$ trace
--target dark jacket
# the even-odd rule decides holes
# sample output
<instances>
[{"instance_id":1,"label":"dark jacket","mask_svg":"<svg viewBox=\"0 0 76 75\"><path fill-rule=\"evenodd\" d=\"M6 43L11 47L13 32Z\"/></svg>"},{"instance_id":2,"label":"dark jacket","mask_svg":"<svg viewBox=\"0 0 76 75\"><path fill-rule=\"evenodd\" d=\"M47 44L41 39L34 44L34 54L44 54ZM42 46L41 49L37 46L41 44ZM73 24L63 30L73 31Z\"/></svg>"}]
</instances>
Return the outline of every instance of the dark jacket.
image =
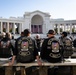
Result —
<instances>
[{"instance_id":1,"label":"dark jacket","mask_svg":"<svg viewBox=\"0 0 76 75\"><path fill-rule=\"evenodd\" d=\"M53 53L52 50L49 48L51 45L49 47L48 42L50 39L53 39L54 37L48 38L44 40L43 44L42 44L42 48L41 48L41 59L43 59L43 60L47 60L48 62L53 62L54 64L55 62L60 62L62 57L61 56L59 58L54 58L50 56L51 53ZM59 52L57 53L56 54L59 54L62 55L62 51L60 49ZM55 53L54 53L55 54Z\"/></svg>"},{"instance_id":2,"label":"dark jacket","mask_svg":"<svg viewBox=\"0 0 76 75\"><path fill-rule=\"evenodd\" d=\"M10 39L6 38L3 38L0 42L0 58L7 58L11 57L14 53L15 49L12 45ZM3 48L1 43L4 42L8 42L9 40L9 44L8 44L7 48Z\"/></svg>"},{"instance_id":3,"label":"dark jacket","mask_svg":"<svg viewBox=\"0 0 76 75\"><path fill-rule=\"evenodd\" d=\"M17 58L18 56L19 51L18 53L19 50L18 49L19 45L18 47L18 41L25 37L26 39L25 35L24 37L20 37L16 40L15 47L15 54ZM37 55L38 57L38 52L37 47L34 40L32 38L29 39L32 39L32 40L34 44L34 52L33 50L34 61L36 58ZM28 61L31 62L31 61L32 60Z\"/></svg>"},{"instance_id":4,"label":"dark jacket","mask_svg":"<svg viewBox=\"0 0 76 75\"><path fill-rule=\"evenodd\" d=\"M61 46L63 47L63 57L66 58L67 58L73 54L72 41L69 37L65 36L67 37L61 37L59 38ZM70 46L66 44L69 44L66 40L69 40L70 43Z\"/></svg>"}]
</instances>

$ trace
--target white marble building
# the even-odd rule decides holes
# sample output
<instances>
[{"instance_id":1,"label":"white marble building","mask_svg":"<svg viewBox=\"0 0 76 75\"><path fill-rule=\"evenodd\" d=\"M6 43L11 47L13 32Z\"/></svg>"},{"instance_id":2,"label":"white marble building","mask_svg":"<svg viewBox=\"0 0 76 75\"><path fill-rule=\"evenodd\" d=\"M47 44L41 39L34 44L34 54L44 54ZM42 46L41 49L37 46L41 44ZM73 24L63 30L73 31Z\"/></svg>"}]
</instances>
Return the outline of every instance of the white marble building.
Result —
<instances>
[{"instance_id":1,"label":"white marble building","mask_svg":"<svg viewBox=\"0 0 76 75\"><path fill-rule=\"evenodd\" d=\"M32 31L32 36L35 36L35 34L40 34L41 37L46 37L46 35L49 29L53 29L57 32L56 33L60 34L62 31L67 31L69 33L75 33L76 31L76 20L71 20L57 19L51 19L51 15L48 13L37 10L36 11L30 12L25 12L23 16L24 17L17 17L19 18L11 17L8 19L4 18L0 18L0 33L5 32L11 32L14 36L18 35L16 36L20 35L20 34L23 30L27 28L30 29L31 33Z\"/></svg>"}]
</instances>

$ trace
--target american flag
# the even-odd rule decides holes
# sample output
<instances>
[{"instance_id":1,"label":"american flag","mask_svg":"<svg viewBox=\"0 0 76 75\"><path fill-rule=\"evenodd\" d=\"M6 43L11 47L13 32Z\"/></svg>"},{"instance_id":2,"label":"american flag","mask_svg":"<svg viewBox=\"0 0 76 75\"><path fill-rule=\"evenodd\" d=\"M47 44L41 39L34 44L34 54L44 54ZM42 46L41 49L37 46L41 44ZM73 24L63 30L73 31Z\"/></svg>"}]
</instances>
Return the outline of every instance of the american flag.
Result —
<instances>
[{"instance_id":1,"label":"american flag","mask_svg":"<svg viewBox=\"0 0 76 75\"><path fill-rule=\"evenodd\" d=\"M28 44L28 42L23 42L23 46L27 46Z\"/></svg>"}]
</instances>

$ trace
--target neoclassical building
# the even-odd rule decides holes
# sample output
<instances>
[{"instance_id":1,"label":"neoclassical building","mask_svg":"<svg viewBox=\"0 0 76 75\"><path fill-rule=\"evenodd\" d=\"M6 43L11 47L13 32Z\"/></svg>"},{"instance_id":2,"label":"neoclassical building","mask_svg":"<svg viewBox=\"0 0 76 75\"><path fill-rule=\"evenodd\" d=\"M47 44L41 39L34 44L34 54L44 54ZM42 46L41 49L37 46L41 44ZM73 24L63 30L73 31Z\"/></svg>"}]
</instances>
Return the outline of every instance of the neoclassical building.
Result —
<instances>
[{"instance_id":1,"label":"neoclassical building","mask_svg":"<svg viewBox=\"0 0 76 75\"><path fill-rule=\"evenodd\" d=\"M75 33L76 31L76 20L71 20L57 19L51 19L51 15L48 13L37 10L36 11L30 12L25 12L23 16L21 17L16 17L18 18L12 17L8 18L10 19L2 18L1 16L0 21L0 33L5 32L10 32L11 33L15 36L21 35L20 34L23 30L27 28L30 29L30 30L32 34L33 37L35 34L40 34L41 37L46 37L46 35L49 29L54 29L56 33L60 34L62 31L67 31L69 33Z\"/></svg>"}]
</instances>

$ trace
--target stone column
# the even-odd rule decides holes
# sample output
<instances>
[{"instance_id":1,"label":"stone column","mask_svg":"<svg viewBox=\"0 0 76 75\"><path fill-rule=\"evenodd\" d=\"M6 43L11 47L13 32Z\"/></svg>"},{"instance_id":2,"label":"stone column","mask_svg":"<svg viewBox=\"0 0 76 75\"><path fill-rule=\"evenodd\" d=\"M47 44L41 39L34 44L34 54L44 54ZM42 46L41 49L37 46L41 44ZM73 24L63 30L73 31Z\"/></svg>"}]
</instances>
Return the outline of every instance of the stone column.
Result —
<instances>
[{"instance_id":1,"label":"stone column","mask_svg":"<svg viewBox=\"0 0 76 75\"><path fill-rule=\"evenodd\" d=\"M48 27L47 29L46 24L43 24L42 27L42 33L45 34L48 32Z\"/></svg>"},{"instance_id":2,"label":"stone column","mask_svg":"<svg viewBox=\"0 0 76 75\"><path fill-rule=\"evenodd\" d=\"M60 24L58 24L58 34L60 34Z\"/></svg>"},{"instance_id":3,"label":"stone column","mask_svg":"<svg viewBox=\"0 0 76 75\"><path fill-rule=\"evenodd\" d=\"M31 32L31 22L29 22L29 28Z\"/></svg>"},{"instance_id":4,"label":"stone column","mask_svg":"<svg viewBox=\"0 0 76 75\"><path fill-rule=\"evenodd\" d=\"M19 32L21 35L22 27L22 23L19 23Z\"/></svg>"},{"instance_id":5,"label":"stone column","mask_svg":"<svg viewBox=\"0 0 76 75\"><path fill-rule=\"evenodd\" d=\"M72 32L72 24L70 24L70 35Z\"/></svg>"},{"instance_id":6,"label":"stone column","mask_svg":"<svg viewBox=\"0 0 76 75\"><path fill-rule=\"evenodd\" d=\"M15 34L15 23L13 23L13 34Z\"/></svg>"},{"instance_id":7,"label":"stone column","mask_svg":"<svg viewBox=\"0 0 76 75\"><path fill-rule=\"evenodd\" d=\"M64 24L64 31L66 31L66 24Z\"/></svg>"},{"instance_id":8,"label":"stone column","mask_svg":"<svg viewBox=\"0 0 76 75\"><path fill-rule=\"evenodd\" d=\"M64 30L64 24L62 24L62 33Z\"/></svg>"},{"instance_id":9,"label":"stone column","mask_svg":"<svg viewBox=\"0 0 76 75\"><path fill-rule=\"evenodd\" d=\"M3 32L2 23L1 21L1 34Z\"/></svg>"},{"instance_id":10,"label":"stone column","mask_svg":"<svg viewBox=\"0 0 76 75\"><path fill-rule=\"evenodd\" d=\"M7 30L5 31L9 32L9 22L5 23L7 24Z\"/></svg>"},{"instance_id":11,"label":"stone column","mask_svg":"<svg viewBox=\"0 0 76 75\"><path fill-rule=\"evenodd\" d=\"M48 32L48 27L47 29L46 24L44 20L43 22L42 29L42 33L45 34Z\"/></svg>"},{"instance_id":12,"label":"stone column","mask_svg":"<svg viewBox=\"0 0 76 75\"><path fill-rule=\"evenodd\" d=\"M54 31L55 31L55 26L54 28L55 24L51 24L54 26L52 26Z\"/></svg>"},{"instance_id":13,"label":"stone column","mask_svg":"<svg viewBox=\"0 0 76 75\"><path fill-rule=\"evenodd\" d=\"M21 31L23 31L22 28L23 23L21 23ZM31 30L30 29L30 31L31 31Z\"/></svg>"}]
</instances>

